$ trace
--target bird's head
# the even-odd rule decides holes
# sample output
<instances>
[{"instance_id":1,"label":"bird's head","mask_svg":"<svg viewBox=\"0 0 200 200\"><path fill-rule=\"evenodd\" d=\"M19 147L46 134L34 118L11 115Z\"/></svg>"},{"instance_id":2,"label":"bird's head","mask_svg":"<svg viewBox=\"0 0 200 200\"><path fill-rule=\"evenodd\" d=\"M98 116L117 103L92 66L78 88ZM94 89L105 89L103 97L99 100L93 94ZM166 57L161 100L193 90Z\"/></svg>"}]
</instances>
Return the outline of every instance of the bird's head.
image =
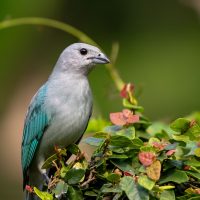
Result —
<instances>
[{"instance_id":1,"label":"bird's head","mask_svg":"<svg viewBox=\"0 0 200 200\"><path fill-rule=\"evenodd\" d=\"M82 43L74 43L66 48L61 54L57 64L56 68L60 68L59 70L65 71L69 73L78 73L82 74L87 75L88 73L92 68L95 64L105 64L110 62L109 60L104 53L101 52L98 48L88 44Z\"/></svg>"}]
</instances>

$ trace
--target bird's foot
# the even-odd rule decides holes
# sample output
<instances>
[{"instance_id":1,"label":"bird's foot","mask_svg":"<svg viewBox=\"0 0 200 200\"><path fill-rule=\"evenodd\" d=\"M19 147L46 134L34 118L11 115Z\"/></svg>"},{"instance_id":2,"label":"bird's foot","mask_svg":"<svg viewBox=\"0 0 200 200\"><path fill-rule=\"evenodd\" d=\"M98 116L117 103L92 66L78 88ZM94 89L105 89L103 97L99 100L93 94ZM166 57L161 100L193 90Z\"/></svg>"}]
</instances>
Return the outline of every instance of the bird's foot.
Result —
<instances>
[{"instance_id":1,"label":"bird's foot","mask_svg":"<svg viewBox=\"0 0 200 200\"><path fill-rule=\"evenodd\" d=\"M50 179L47 173L43 173L42 175L47 185L49 184L50 180Z\"/></svg>"}]
</instances>

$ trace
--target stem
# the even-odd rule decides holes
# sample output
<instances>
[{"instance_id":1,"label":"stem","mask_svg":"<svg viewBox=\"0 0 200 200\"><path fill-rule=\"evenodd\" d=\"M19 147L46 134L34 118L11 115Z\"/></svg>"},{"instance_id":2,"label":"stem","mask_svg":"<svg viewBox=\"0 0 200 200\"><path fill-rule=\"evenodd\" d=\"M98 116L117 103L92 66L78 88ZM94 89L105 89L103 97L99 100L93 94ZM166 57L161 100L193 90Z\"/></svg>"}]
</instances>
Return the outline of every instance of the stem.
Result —
<instances>
[{"instance_id":1,"label":"stem","mask_svg":"<svg viewBox=\"0 0 200 200\"><path fill-rule=\"evenodd\" d=\"M91 44L100 48L100 47L94 40L89 37L84 33L76 28L68 24L55 20L46 18L32 17L25 17L27 18L23 18L11 19L0 22L0 30L3 29L15 26L26 25L40 25L47 26L49 27L58 29L68 33L77 38L81 41L87 43ZM119 74L116 68L111 64L107 64L106 67L116 87L119 91L121 90L124 84L124 83Z\"/></svg>"},{"instance_id":2,"label":"stem","mask_svg":"<svg viewBox=\"0 0 200 200\"><path fill-rule=\"evenodd\" d=\"M121 78L117 70L114 66L115 65L109 64L108 65L107 63L106 68L109 72L111 77L115 84L116 87L120 92L125 84Z\"/></svg>"},{"instance_id":3,"label":"stem","mask_svg":"<svg viewBox=\"0 0 200 200\"><path fill-rule=\"evenodd\" d=\"M0 22L0 29L3 29L15 26L26 25L42 25L61 30L66 32L72 35L82 41L89 43L93 45L97 45L94 41L85 34L72 26L58 21L46 18L29 17L27 18L23 18L11 19Z\"/></svg>"},{"instance_id":4,"label":"stem","mask_svg":"<svg viewBox=\"0 0 200 200\"><path fill-rule=\"evenodd\" d=\"M112 45L111 53L110 58L112 64L115 65L118 55L119 51L119 43L118 42L114 42Z\"/></svg>"}]
</instances>

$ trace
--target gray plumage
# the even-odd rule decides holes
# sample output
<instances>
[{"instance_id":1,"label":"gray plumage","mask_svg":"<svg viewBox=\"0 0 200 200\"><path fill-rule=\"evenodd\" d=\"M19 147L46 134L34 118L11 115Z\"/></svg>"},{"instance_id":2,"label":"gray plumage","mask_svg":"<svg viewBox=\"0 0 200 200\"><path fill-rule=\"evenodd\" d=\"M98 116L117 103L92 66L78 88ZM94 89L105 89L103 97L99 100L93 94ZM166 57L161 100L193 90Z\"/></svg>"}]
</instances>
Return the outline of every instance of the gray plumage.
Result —
<instances>
[{"instance_id":1,"label":"gray plumage","mask_svg":"<svg viewBox=\"0 0 200 200\"><path fill-rule=\"evenodd\" d=\"M22 166L24 178L24 185L36 186L41 190L44 180L42 174L46 172L40 168L47 158L54 153L54 146L65 147L72 143L76 143L80 139L86 128L92 111L92 95L87 76L95 64L103 64L109 62L108 58L96 47L82 43L75 43L65 49L60 56L55 66L53 71L48 80L38 91L31 101L25 121L22 144ZM26 200L38 199L32 195L28 194L26 196Z\"/></svg>"}]
</instances>

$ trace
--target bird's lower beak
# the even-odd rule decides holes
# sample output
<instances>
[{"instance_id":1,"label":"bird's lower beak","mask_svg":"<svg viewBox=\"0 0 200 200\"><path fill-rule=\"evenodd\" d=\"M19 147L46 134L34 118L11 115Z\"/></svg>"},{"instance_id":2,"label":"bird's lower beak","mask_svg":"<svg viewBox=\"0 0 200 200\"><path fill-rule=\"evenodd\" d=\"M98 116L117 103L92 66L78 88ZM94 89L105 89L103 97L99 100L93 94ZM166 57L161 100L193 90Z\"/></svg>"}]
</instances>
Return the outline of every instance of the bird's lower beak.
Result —
<instances>
[{"instance_id":1,"label":"bird's lower beak","mask_svg":"<svg viewBox=\"0 0 200 200\"><path fill-rule=\"evenodd\" d=\"M91 59L94 64L105 64L110 63L110 61L105 54L102 53L97 56L88 58L89 59Z\"/></svg>"}]
</instances>

